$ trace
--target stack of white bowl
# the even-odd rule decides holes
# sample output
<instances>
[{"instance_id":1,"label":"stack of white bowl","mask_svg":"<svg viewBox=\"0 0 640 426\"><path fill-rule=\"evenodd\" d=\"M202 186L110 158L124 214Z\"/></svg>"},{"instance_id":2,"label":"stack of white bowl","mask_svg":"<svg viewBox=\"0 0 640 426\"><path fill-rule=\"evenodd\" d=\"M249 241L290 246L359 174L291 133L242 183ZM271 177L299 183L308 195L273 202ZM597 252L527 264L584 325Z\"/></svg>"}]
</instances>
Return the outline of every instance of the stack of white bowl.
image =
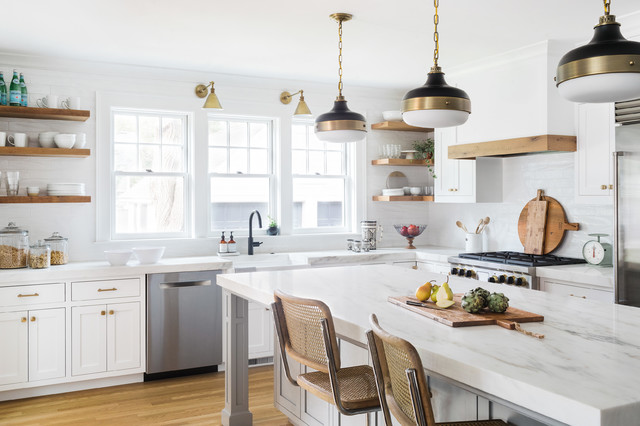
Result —
<instances>
[{"instance_id":1,"label":"stack of white bowl","mask_svg":"<svg viewBox=\"0 0 640 426\"><path fill-rule=\"evenodd\" d=\"M85 195L85 183L54 183L47 185L47 189L48 195L53 196L81 196Z\"/></svg>"},{"instance_id":2,"label":"stack of white bowl","mask_svg":"<svg viewBox=\"0 0 640 426\"><path fill-rule=\"evenodd\" d=\"M73 147L76 141L76 135L74 134L58 134L54 136L54 141L58 148L64 148L69 149Z\"/></svg>"},{"instance_id":3,"label":"stack of white bowl","mask_svg":"<svg viewBox=\"0 0 640 426\"><path fill-rule=\"evenodd\" d=\"M38 138L39 143L41 147L46 148L52 148L54 145L54 137L59 134L56 132L51 131L49 132L45 132L39 133Z\"/></svg>"}]
</instances>

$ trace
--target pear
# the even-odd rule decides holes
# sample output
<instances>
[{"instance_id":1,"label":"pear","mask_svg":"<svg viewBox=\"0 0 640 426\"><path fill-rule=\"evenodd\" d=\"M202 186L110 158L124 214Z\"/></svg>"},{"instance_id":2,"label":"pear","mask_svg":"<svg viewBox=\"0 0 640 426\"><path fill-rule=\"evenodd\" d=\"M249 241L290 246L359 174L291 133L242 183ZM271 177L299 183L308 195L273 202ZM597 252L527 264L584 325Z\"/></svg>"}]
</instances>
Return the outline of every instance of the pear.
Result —
<instances>
[{"instance_id":1,"label":"pear","mask_svg":"<svg viewBox=\"0 0 640 426\"><path fill-rule=\"evenodd\" d=\"M448 300L448 301L452 301L453 299L453 294L447 282L445 282L439 289L436 295L436 298L437 302Z\"/></svg>"},{"instance_id":2,"label":"pear","mask_svg":"<svg viewBox=\"0 0 640 426\"><path fill-rule=\"evenodd\" d=\"M437 302L436 305L441 308L448 308L454 305L456 303L452 300L441 300Z\"/></svg>"},{"instance_id":3,"label":"pear","mask_svg":"<svg viewBox=\"0 0 640 426\"><path fill-rule=\"evenodd\" d=\"M427 301L430 297L431 296L432 284L431 282L427 282L421 286L416 290L415 296L418 300L422 302Z\"/></svg>"},{"instance_id":4,"label":"pear","mask_svg":"<svg viewBox=\"0 0 640 426\"><path fill-rule=\"evenodd\" d=\"M436 284L432 286L431 299L432 302L437 302L437 293L440 287L440 286Z\"/></svg>"}]
</instances>

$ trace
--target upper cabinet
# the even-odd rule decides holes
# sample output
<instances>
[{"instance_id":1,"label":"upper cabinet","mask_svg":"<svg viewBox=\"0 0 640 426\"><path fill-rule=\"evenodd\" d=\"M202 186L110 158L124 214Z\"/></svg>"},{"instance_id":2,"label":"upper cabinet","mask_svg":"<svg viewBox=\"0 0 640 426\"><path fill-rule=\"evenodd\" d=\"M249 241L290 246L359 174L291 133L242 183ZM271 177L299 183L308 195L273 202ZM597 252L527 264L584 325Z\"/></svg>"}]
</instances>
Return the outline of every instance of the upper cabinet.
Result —
<instances>
[{"instance_id":1,"label":"upper cabinet","mask_svg":"<svg viewBox=\"0 0 640 426\"><path fill-rule=\"evenodd\" d=\"M599 203L608 204L612 202L613 186L613 166L612 153L615 147L615 119L614 106L611 102L603 104L577 104L577 135L578 153L576 161L576 197L578 201L588 203Z\"/></svg>"}]
</instances>

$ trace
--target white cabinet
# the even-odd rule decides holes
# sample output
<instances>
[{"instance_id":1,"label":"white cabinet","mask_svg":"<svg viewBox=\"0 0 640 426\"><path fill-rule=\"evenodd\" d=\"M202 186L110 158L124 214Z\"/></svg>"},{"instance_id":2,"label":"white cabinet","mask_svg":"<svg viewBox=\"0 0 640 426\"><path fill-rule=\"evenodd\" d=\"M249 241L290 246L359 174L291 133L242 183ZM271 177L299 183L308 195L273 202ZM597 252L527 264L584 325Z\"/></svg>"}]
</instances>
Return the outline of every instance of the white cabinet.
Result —
<instances>
[{"instance_id":1,"label":"white cabinet","mask_svg":"<svg viewBox=\"0 0 640 426\"><path fill-rule=\"evenodd\" d=\"M577 199L582 202L593 203L611 203L613 191L613 164L612 153L615 148L615 119L614 106L611 102L602 104L581 104L577 106L577 141L576 182Z\"/></svg>"},{"instance_id":2,"label":"white cabinet","mask_svg":"<svg viewBox=\"0 0 640 426\"><path fill-rule=\"evenodd\" d=\"M411 269L417 269L416 262L414 261L400 261L396 262L392 262L391 264L394 266Z\"/></svg>"},{"instance_id":3,"label":"white cabinet","mask_svg":"<svg viewBox=\"0 0 640 426\"><path fill-rule=\"evenodd\" d=\"M269 308L259 303L249 301L248 306L248 346L249 359L269 357L273 357L274 345L273 347L274 337L273 314Z\"/></svg>"},{"instance_id":4,"label":"white cabinet","mask_svg":"<svg viewBox=\"0 0 640 426\"><path fill-rule=\"evenodd\" d=\"M549 293L580 298L585 299L601 301L613 303L614 299L614 294L612 290L599 289L582 286L576 283L546 278L539 278L539 289Z\"/></svg>"},{"instance_id":5,"label":"white cabinet","mask_svg":"<svg viewBox=\"0 0 640 426\"><path fill-rule=\"evenodd\" d=\"M64 377L65 373L65 308L60 308L0 313L0 377L0 385L3 385Z\"/></svg>"},{"instance_id":6,"label":"white cabinet","mask_svg":"<svg viewBox=\"0 0 640 426\"><path fill-rule=\"evenodd\" d=\"M72 375L79 375L137 368L141 366L141 339L140 302L72 307Z\"/></svg>"},{"instance_id":7,"label":"white cabinet","mask_svg":"<svg viewBox=\"0 0 640 426\"><path fill-rule=\"evenodd\" d=\"M416 265L418 270L425 270L431 272L447 275L450 273L451 267L449 263L433 262L429 261L419 260Z\"/></svg>"}]
</instances>

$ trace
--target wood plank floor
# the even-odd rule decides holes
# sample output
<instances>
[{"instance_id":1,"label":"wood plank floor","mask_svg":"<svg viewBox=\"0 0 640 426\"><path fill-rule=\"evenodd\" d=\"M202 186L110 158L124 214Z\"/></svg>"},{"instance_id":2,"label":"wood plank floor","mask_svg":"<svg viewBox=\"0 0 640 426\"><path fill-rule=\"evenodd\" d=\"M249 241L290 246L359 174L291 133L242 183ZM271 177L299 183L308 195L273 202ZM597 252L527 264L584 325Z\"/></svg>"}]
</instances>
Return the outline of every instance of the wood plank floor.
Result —
<instances>
[{"instance_id":1,"label":"wood plank floor","mask_svg":"<svg viewBox=\"0 0 640 426\"><path fill-rule=\"evenodd\" d=\"M185 425L220 425L220 411L224 408L224 372L215 373L81 391L12 401L0 402L0 425ZM249 383L250 405L255 425L268 426L278 426L290 424L284 415L273 406L273 370L272 366L249 368Z\"/></svg>"}]
</instances>

